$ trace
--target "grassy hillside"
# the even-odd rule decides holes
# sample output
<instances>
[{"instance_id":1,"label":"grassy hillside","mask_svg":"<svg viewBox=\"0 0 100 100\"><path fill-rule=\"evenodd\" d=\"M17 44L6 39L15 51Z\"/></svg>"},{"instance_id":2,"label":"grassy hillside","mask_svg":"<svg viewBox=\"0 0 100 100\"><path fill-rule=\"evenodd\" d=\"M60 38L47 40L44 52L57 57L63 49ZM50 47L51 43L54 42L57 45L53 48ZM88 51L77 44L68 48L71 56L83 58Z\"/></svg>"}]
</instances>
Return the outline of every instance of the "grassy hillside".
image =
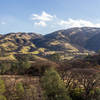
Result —
<instances>
[{"instance_id":1,"label":"grassy hillside","mask_svg":"<svg viewBox=\"0 0 100 100\"><path fill-rule=\"evenodd\" d=\"M77 28L72 28L65 30L60 30L46 35L42 35L34 33L20 33L22 32L16 33L11 33L3 35L0 35L0 56L3 57L9 56L13 56L13 54L31 54L36 55L42 57L48 57L49 55L60 54L62 60L63 59L71 59L77 57L83 56L87 56L89 54L95 53L94 52L99 50L99 46L96 41L99 41L99 37L100 29L98 28L83 27L81 28L75 27ZM1 57L0 59L2 59Z\"/></svg>"}]
</instances>

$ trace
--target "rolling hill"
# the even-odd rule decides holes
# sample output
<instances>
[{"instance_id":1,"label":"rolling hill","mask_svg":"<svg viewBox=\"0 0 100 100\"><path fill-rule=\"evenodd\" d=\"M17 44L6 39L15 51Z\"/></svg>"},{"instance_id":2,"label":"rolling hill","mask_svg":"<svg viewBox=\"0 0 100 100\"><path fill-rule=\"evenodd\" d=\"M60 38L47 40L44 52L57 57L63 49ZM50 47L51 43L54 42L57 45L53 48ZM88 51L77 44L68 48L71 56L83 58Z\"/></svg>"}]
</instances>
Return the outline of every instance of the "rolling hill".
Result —
<instances>
[{"instance_id":1,"label":"rolling hill","mask_svg":"<svg viewBox=\"0 0 100 100\"><path fill-rule=\"evenodd\" d=\"M57 53L61 54L62 59L69 59L78 56L82 55L86 55L90 54L94 52L97 52L100 48L99 42L100 40L100 28L88 27L84 27L80 28L78 27L74 27L76 28L72 28L63 30L56 31L52 33L44 35L33 33L25 33L21 32L17 33L10 33L2 35L0 35L0 48L1 56L7 54L5 55L14 54L31 54L44 57L48 55L52 55Z\"/></svg>"}]
</instances>

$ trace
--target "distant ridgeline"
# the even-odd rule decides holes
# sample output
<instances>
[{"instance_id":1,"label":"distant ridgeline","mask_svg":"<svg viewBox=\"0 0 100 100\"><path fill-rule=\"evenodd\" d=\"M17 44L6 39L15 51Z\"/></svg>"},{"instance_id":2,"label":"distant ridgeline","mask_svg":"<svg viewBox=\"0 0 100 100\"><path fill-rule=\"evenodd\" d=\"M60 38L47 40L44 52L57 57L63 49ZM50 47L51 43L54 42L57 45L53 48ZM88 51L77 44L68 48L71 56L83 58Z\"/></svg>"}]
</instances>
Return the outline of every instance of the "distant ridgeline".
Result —
<instances>
[{"instance_id":1,"label":"distant ridgeline","mask_svg":"<svg viewBox=\"0 0 100 100\"><path fill-rule=\"evenodd\" d=\"M16 33L12 33L1 35L0 36L0 60L16 60L15 58L15 54L29 54L41 57L45 57L52 58L52 56L55 57L60 57L60 59L67 59L69 60L73 58L78 57L86 56L90 54L94 54L94 53L99 51L100 49L100 28L83 27L81 28L76 27L74 28L67 29L65 30L61 30L48 34L44 35L33 33L20 33L22 32Z\"/></svg>"}]
</instances>

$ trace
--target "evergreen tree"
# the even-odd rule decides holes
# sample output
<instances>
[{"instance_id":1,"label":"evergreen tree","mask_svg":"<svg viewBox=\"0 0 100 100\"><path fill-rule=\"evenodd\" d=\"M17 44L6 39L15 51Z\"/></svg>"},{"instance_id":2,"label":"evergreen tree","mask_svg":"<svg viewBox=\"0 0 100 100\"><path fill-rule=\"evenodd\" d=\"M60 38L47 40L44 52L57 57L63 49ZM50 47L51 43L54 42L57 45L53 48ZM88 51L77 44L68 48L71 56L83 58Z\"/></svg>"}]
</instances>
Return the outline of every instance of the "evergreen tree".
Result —
<instances>
[{"instance_id":1,"label":"evergreen tree","mask_svg":"<svg viewBox=\"0 0 100 100\"><path fill-rule=\"evenodd\" d=\"M58 72L53 69L49 69L48 71L47 69L42 79L42 85L45 91L44 96L45 94L46 100L71 100L67 93L67 92L64 82L62 81L60 75L57 73Z\"/></svg>"}]
</instances>

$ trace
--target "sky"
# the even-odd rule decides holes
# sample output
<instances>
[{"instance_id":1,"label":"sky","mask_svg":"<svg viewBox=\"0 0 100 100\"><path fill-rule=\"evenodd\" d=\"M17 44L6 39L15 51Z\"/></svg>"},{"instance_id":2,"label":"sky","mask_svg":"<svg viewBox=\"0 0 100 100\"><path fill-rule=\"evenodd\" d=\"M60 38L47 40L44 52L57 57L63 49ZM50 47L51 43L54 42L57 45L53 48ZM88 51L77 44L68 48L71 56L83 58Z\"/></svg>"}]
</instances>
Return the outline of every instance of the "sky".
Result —
<instances>
[{"instance_id":1,"label":"sky","mask_svg":"<svg viewBox=\"0 0 100 100\"><path fill-rule=\"evenodd\" d=\"M0 0L0 33L3 34L4 34L12 32L33 32L41 34L47 34L57 30L65 29L73 27L100 27L100 0Z\"/></svg>"}]
</instances>

